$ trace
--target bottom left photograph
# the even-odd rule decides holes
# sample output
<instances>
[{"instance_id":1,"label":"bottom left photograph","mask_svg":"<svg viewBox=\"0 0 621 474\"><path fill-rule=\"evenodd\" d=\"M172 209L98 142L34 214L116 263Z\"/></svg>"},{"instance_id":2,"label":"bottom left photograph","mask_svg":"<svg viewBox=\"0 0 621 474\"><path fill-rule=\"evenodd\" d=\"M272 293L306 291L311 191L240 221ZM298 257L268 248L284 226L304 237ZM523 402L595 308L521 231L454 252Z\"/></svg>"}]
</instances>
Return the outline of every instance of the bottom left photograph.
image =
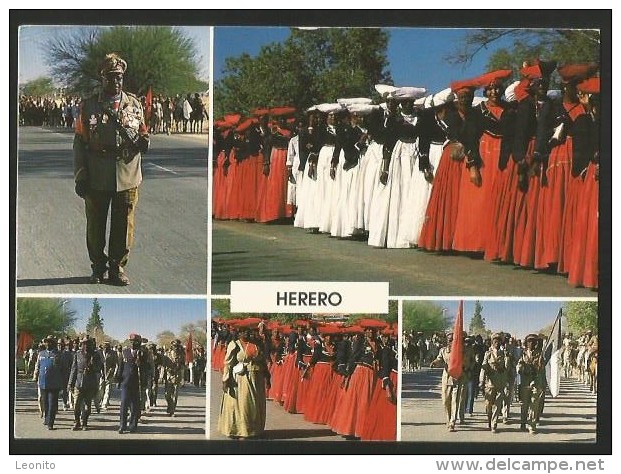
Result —
<instances>
[{"instance_id":1,"label":"bottom left photograph","mask_svg":"<svg viewBox=\"0 0 621 474\"><path fill-rule=\"evenodd\" d=\"M16 438L116 439L205 439L207 339L207 303L205 299L123 298L53 298L17 297L16 309L14 434Z\"/></svg>"}]
</instances>

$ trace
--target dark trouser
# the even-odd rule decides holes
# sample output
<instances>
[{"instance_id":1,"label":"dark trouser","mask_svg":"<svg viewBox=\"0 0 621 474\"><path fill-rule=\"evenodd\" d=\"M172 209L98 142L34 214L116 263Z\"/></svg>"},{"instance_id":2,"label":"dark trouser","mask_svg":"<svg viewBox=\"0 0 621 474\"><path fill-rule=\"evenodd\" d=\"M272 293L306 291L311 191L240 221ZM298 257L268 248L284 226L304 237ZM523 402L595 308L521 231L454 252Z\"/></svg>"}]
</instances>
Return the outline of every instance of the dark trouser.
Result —
<instances>
[{"instance_id":1,"label":"dark trouser","mask_svg":"<svg viewBox=\"0 0 621 474\"><path fill-rule=\"evenodd\" d=\"M120 412L120 429L124 430L128 429L134 431L137 427L138 421L140 417L140 391L138 387L134 387L122 386L121 389ZM129 412L129 418L128 415L128 410Z\"/></svg>"},{"instance_id":2,"label":"dark trouser","mask_svg":"<svg viewBox=\"0 0 621 474\"><path fill-rule=\"evenodd\" d=\"M43 401L44 415L44 424L50 427L53 427L58 410L58 405L59 389L41 389L41 396Z\"/></svg>"},{"instance_id":3,"label":"dark trouser","mask_svg":"<svg viewBox=\"0 0 621 474\"><path fill-rule=\"evenodd\" d=\"M165 385L165 396L167 403L167 413L174 414L176 409L178 397L178 393L179 385L175 383L167 381Z\"/></svg>"},{"instance_id":4,"label":"dark trouser","mask_svg":"<svg viewBox=\"0 0 621 474\"><path fill-rule=\"evenodd\" d=\"M127 263L128 257L134 238L134 230L135 210L138 200L138 188L117 192L90 190L85 199L85 210L87 221L87 247L93 271L104 272L109 261L111 273L118 273ZM108 246L109 256L105 255L107 216L111 207L111 221Z\"/></svg>"},{"instance_id":5,"label":"dark trouser","mask_svg":"<svg viewBox=\"0 0 621 474\"><path fill-rule=\"evenodd\" d=\"M69 392L66 387L67 387L67 383L66 382L62 385L66 388L61 389L60 392L60 396L63 402L63 407L68 407L69 403Z\"/></svg>"},{"instance_id":6,"label":"dark trouser","mask_svg":"<svg viewBox=\"0 0 621 474\"><path fill-rule=\"evenodd\" d=\"M74 419L75 423L79 423L81 421L83 425L87 425L91 412L92 401L96 393L96 390L79 388L74 388Z\"/></svg>"}]
</instances>

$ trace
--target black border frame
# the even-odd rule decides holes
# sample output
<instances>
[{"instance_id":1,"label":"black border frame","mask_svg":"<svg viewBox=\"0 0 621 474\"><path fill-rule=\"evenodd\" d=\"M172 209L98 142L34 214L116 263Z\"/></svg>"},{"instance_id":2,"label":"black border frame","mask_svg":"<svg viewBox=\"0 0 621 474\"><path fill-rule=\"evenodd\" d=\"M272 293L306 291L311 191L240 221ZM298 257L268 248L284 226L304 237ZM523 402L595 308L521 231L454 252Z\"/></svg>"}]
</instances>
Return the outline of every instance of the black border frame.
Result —
<instances>
[{"instance_id":1,"label":"black border frame","mask_svg":"<svg viewBox=\"0 0 621 474\"><path fill-rule=\"evenodd\" d=\"M350 10L9 10L10 90L9 116L10 130L9 158L10 186L9 229L16 229L17 169L17 137L18 29L20 25L134 25L151 24L197 26L223 26L262 26L425 27L565 28L598 28L601 32L601 63L602 95L612 98L612 10L358 10L354 13ZM298 442L274 440L246 440L243 447L244 454L390 454L483 455L525 454L534 455L577 455L612 454L612 162L612 100L601 101L601 155L609 158L601 163L600 193L599 252L600 275L599 302L599 331L601 347L599 387L597 399L597 443L522 443L386 442ZM120 441L102 440L81 440L77 443L65 440L21 439L14 437L14 391L15 363L13 342L15 337L16 257L16 235L11 232L9 252L9 355L11 380L9 384L9 455L98 454L240 454L240 444L232 441L187 441L172 444L169 440Z\"/></svg>"}]
</instances>

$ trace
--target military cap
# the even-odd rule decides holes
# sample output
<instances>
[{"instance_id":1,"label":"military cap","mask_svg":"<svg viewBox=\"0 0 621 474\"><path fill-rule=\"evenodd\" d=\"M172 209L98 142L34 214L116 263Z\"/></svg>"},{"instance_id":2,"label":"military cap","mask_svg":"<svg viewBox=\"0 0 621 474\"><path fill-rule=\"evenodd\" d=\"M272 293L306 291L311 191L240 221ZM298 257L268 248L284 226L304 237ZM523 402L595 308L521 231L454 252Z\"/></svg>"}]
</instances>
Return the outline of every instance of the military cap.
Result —
<instances>
[{"instance_id":1,"label":"military cap","mask_svg":"<svg viewBox=\"0 0 621 474\"><path fill-rule=\"evenodd\" d=\"M108 53L105 57L100 67L100 72L101 76L105 76L112 73L117 73L124 74L127 68L127 63L115 53Z\"/></svg>"},{"instance_id":2,"label":"military cap","mask_svg":"<svg viewBox=\"0 0 621 474\"><path fill-rule=\"evenodd\" d=\"M528 342L531 341L536 343L539 339L539 336L536 334L530 334L526 336L524 342Z\"/></svg>"},{"instance_id":3,"label":"military cap","mask_svg":"<svg viewBox=\"0 0 621 474\"><path fill-rule=\"evenodd\" d=\"M142 342L142 338L139 334L133 333L132 332L129 336L129 340L132 341Z\"/></svg>"}]
</instances>

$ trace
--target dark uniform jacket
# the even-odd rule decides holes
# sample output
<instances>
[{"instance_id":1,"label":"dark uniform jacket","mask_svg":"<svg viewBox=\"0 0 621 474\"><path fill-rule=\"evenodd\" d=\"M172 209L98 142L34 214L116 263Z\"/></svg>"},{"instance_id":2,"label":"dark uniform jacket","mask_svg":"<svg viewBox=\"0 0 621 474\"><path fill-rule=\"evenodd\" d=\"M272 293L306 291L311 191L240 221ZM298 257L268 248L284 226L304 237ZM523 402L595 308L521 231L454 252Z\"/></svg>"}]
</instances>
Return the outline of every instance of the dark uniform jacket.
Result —
<instances>
[{"instance_id":1,"label":"dark uniform jacket","mask_svg":"<svg viewBox=\"0 0 621 474\"><path fill-rule=\"evenodd\" d=\"M88 181L90 189L104 191L114 191L118 192L138 187L142 182L141 163L141 153L124 138L115 123L115 117L121 125L144 137L148 137L141 103L134 95L122 92L118 112L114 112L108 100L102 94L94 96L83 101L79 118L76 124L76 133L73 146L74 154L74 181Z\"/></svg>"},{"instance_id":2,"label":"dark uniform jacket","mask_svg":"<svg viewBox=\"0 0 621 474\"><path fill-rule=\"evenodd\" d=\"M101 372L102 368L101 360L97 352L87 352L79 351L75 353L69 379L69 386L77 388L86 391L95 391L98 387L98 376Z\"/></svg>"},{"instance_id":3,"label":"dark uniform jacket","mask_svg":"<svg viewBox=\"0 0 621 474\"><path fill-rule=\"evenodd\" d=\"M134 390L138 390L141 384L143 387L146 380L145 368L147 361L147 359L142 348L136 349L134 354L132 349L128 347L123 349L122 356L119 361L119 365L118 380L123 388Z\"/></svg>"}]
</instances>

